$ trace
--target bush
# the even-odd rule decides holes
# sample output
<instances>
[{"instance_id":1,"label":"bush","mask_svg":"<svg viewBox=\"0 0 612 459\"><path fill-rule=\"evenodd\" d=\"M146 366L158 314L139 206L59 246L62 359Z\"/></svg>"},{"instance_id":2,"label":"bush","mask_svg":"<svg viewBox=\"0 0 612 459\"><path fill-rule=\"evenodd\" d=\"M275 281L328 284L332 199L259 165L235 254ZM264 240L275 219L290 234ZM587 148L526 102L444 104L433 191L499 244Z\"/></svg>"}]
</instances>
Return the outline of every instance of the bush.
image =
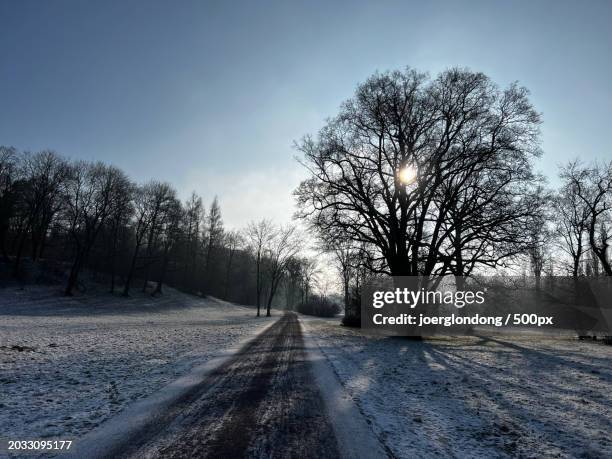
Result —
<instances>
[{"instance_id":1,"label":"bush","mask_svg":"<svg viewBox=\"0 0 612 459\"><path fill-rule=\"evenodd\" d=\"M361 298L360 293L355 289L350 297L349 305L342 320L342 325L349 327L361 328Z\"/></svg>"},{"instance_id":2,"label":"bush","mask_svg":"<svg viewBox=\"0 0 612 459\"><path fill-rule=\"evenodd\" d=\"M348 316L344 316L342 320L342 325L349 327L360 328L361 328L361 317L356 315L350 315Z\"/></svg>"},{"instance_id":3,"label":"bush","mask_svg":"<svg viewBox=\"0 0 612 459\"><path fill-rule=\"evenodd\" d=\"M341 311L340 306L336 303L323 296L313 295L305 302L298 304L297 311L303 314L321 317L333 317Z\"/></svg>"}]
</instances>

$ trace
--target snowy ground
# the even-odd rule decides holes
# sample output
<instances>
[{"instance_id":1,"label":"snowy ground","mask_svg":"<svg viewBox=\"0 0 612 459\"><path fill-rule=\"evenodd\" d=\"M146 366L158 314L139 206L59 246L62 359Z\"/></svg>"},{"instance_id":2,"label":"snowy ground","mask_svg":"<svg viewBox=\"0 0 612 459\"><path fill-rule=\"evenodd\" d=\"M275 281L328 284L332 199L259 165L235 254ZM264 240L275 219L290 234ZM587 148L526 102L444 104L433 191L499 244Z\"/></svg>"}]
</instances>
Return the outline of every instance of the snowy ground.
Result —
<instances>
[{"instance_id":1,"label":"snowy ground","mask_svg":"<svg viewBox=\"0 0 612 459\"><path fill-rule=\"evenodd\" d=\"M254 318L254 309L237 306L217 300L205 300L178 292L168 288L163 297L154 298L136 291L130 299L103 294L75 299L62 298L56 289L45 287L32 287L25 290L13 288L0 289L0 439L74 439L97 426L131 402L152 393L191 369L195 365L207 361L216 353L255 333L272 319Z\"/></svg>"},{"instance_id":2,"label":"snowy ground","mask_svg":"<svg viewBox=\"0 0 612 459\"><path fill-rule=\"evenodd\" d=\"M417 342L396 338L369 337L356 330L340 327L336 320L303 318L304 322L378 438L398 457L454 456L459 457L612 457L612 346L570 340L496 337L439 339ZM270 320L254 318L254 310L212 300L208 301L170 290L160 299L135 292L130 299L105 294L69 299L61 297L56 289L38 287L23 290L0 288L0 439L75 439L97 426L135 400L149 395L201 363L256 332Z\"/></svg>"},{"instance_id":3,"label":"snowy ground","mask_svg":"<svg viewBox=\"0 0 612 459\"><path fill-rule=\"evenodd\" d=\"M351 395L381 441L398 457L612 457L612 347L596 343L554 339L475 337L439 339L418 342L397 338L367 337L355 330L340 327L337 320L302 318L307 330L314 337L347 391Z\"/></svg>"}]
</instances>

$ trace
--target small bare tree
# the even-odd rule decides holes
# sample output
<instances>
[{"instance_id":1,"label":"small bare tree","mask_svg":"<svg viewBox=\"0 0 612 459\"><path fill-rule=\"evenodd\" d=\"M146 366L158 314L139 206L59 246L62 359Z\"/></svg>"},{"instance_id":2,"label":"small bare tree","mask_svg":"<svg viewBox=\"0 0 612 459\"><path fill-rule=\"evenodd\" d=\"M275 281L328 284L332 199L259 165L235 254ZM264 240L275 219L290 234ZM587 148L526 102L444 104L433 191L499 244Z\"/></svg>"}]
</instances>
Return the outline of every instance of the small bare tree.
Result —
<instances>
[{"instance_id":1,"label":"small bare tree","mask_svg":"<svg viewBox=\"0 0 612 459\"><path fill-rule=\"evenodd\" d=\"M263 274L262 270L263 258L266 250L271 241L275 236L275 230L273 224L268 220L264 219L257 222L251 222L246 229L245 235L254 254L256 269L256 292L257 316L260 317L261 300L263 289Z\"/></svg>"},{"instance_id":2,"label":"small bare tree","mask_svg":"<svg viewBox=\"0 0 612 459\"><path fill-rule=\"evenodd\" d=\"M282 280L287 265L290 261L300 250L301 244L297 237L297 234L295 226L280 227L269 240L265 250L267 261L267 277L269 290L268 291L268 298L266 308L266 316L271 316L271 306L281 280Z\"/></svg>"},{"instance_id":3,"label":"small bare tree","mask_svg":"<svg viewBox=\"0 0 612 459\"><path fill-rule=\"evenodd\" d=\"M573 161L561 169L560 176L563 182L559 191L553 200L554 218L556 222L555 232L559 239L561 250L571 257L571 265L570 270L574 278L579 275L581 261L586 247L588 247L587 232L590 212L588 207L578 194L578 187L569 178L574 170L577 166L577 162Z\"/></svg>"},{"instance_id":4,"label":"small bare tree","mask_svg":"<svg viewBox=\"0 0 612 459\"><path fill-rule=\"evenodd\" d=\"M328 246L328 250L330 250L333 255L337 271L341 279L343 294L345 315L348 315L350 307L350 288L358 263L359 251L348 241L344 241Z\"/></svg>"},{"instance_id":5,"label":"small bare tree","mask_svg":"<svg viewBox=\"0 0 612 459\"><path fill-rule=\"evenodd\" d=\"M316 259L312 258L305 258L301 258L302 269L301 270L302 280L303 302L308 302L310 294L318 279L319 274L321 272L317 263Z\"/></svg>"},{"instance_id":6,"label":"small bare tree","mask_svg":"<svg viewBox=\"0 0 612 459\"><path fill-rule=\"evenodd\" d=\"M586 228L591 249L599 261L604 272L608 276L612 276L612 266L608 254L609 249L612 242L612 235L609 229L612 224L612 161L606 164L596 164L586 167L577 162L570 163L564 170L562 176L568 186L572 187L577 196L587 209L588 217Z\"/></svg>"},{"instance_id":7,"label":"small bare tree","mask_svg":"<svg viewBox=\"0 0 612 459\"><path fill-rule=\"evenodd\" d=\"M527 252L529 259L531 270L536 279L536 284L539 289L540 281L546 263L550 258L553 234L549 227L550 215L549 216L551 198L550 194L541 188L538 188L534 194L534 200L539 211L532 216L527 223L526 227L527 237Z\"/></svg>"},{"instance_id":8,"label":"small bare tree","mask_svg":"<svg viewBox=\"0 0 612 459\"><path fill-rule=\"evenodd\" d=\"M201 197L194 193L192 193L189 199L185 202L184 207L185 208L183 226L185 252L184 257L186 261L184 265L184 279L189 288L194 292L197 288L197 275L199 266L198 262L201 251L200 249L202 237L202 224L204 217L204 208Z\"/></svg>"},{"instance_id":9,"label":"small bare tree","mask_svg":"<svg viewBox=\"0 0 612 459\"><path fill-rule=\"evenodd\" d=\"M224 246L227 260L226 265L225 281L224 290L224 298L227 299L228 297L233 265L235 255L237 250L241 248L244 242L241 234L237 231L232 230L225 232L223 245Z\"/></svg>"},{"instance_id":10,"label":"small bare tree","mask_svg":"<svg viewBox=\"0 0 612 459\"><path fill-rule=\"evenodd\" d=\"M211 204L210 211L206 217L205 232L206 237L204 238L205 268L202 291L208 294L213 292L213 276L215 272L215 260L222 245L224 233L224 227L222 219L221 210L216 195Z\"/></svg>"}]
</instances>

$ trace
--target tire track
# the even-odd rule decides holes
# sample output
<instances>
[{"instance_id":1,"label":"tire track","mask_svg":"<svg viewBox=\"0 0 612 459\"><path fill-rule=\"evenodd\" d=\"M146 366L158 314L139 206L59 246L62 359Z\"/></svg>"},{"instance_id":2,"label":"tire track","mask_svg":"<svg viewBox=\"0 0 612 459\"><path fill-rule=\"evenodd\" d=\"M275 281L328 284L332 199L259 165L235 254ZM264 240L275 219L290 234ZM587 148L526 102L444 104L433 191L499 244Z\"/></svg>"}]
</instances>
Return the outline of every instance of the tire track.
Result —
<instances>
[{"instance_id":1,"label":"tire track","mask_svg":"<svg viewBox=\"0 0 612 459\"><path fill-rule=\"evenodd\" d=\"M179 401L153 425L145 427L126 444L120 445L108 456L140 458L172 458L215 457L234 458L339 457L336 441L329 419L325 416L322 398L311 372L310 364L307 359L299 323L295 314L289 312L269 329L247 345L227 363L216 370L192 391Z\"/></svg>"}]
</instances>

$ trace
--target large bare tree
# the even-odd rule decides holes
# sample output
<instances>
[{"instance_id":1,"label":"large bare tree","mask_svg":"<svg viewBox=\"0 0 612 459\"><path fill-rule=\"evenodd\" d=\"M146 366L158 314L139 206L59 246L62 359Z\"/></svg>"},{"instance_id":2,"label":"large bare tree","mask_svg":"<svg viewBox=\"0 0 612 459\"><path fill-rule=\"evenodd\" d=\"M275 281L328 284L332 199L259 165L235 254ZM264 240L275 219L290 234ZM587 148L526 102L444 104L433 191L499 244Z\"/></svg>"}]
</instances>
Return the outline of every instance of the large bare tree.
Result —
<instances>
[{"instance_id":1,"label":"large bare tree","mask_svg":"<svg viewBox=\"0 0 612 459\"><path fill-rule=\"evenodd\" d=\"M180 201L177 199L175 191L172 189L166 205L164 206L162 215L160 221L160 226L159 237L161 248L161 264L158 278L154 294L161 294L163 283L164 283L170 262L171 253L183 236L181 224L184 214Z\"/></svg>"},{"instance_id":2,"label":"large bare tree","mask_svg":"<svg viewBox=\"0 0 612 459\"><path fill-rule=\"evenodd\" d=\"M65 291L65 295L72 295L78 279L79 274L100 231L113 209L113 205L120 199L125 199L125 191L128 186L129 181L122 171L116 168L99 163L89 163L81 161L71 165L65 183L65 193L66 199L65 216L74 253L73 260Z\"/></svg>"},{"instance_id":3,"label":"large bare tree","mask_svg":"<svg viewBox=\"0 0 612 459\"><path fill-rule=\"evenodd\" d=\"M9 260L6 241L10 226L11 220L14 217L16 209L16 203L19 195L18 190L19 166L19 157L15 148L11 147L0 146L0 249L5 263Z\"/></svg>"},{"instance_id":4,"label":"large bare tree","mask_svg":"<svg viewBox=\"0 0 612 459\"><path fill-rule=\"evenodd\" d=\"M21 196L19 201L20 211L20 221L18 227L18 246L15 259L14 272L18 274L25 241L29 235L31 242L31 252L33 261L42 253L50 225L60 209L63 203L62 197L64 181L68 172L68 166L66 160L56 153L50 150L46 150L33 154L26 153L21 162L22 170L20 174L23 180Z\"/></svg>"},{"instance_id":5,"label":"large bare tree","mask_svg":"<svg viewBox=\"0 0 612 459\"><path fill-rule=\"evenodd\" d=\"M432 80L424 74L408 70L374 75L358 87L354 97L343 104L338 115L327 122L316 137L307 136L297 144L304 155L303 163L311 175L295 190L301 217L306 218L319 232L346 237L353 242L369 244L377 249L376 271L396 275L469 274L477 265L496 266L506 258L525 250L525 226L538 205L530 196L540 180L532 171L531 159L541 153L538 144L540 117L529 102L527 90L514 84L501 91L486 75L463 69L450 69Z\"/></svg>"},{"instance_id":6,"label":"large bare tree","mask_svg":"<svg viewBox=\"0 0 612 459\"><path fill-rule=\"evenodd\" d=\"M121 247L121 241L125 242L127 238L129 222L134 212L133 201L135 186L129 179L118 184L119 190L114 196L106 226L107 240L105 251L108 261L108 266L110 278L110 292L114 293L116 284L117 264L117 260Z\"/></svg>"},{"instance_id":7,"label":"large bare tree","mask_svg":"<svg viewBox=\"0 0 612 459\"><path fill-rule=\"evenodd\" d=\"M154 239L157 235L159 218L163 213L165 208L171 200L174 195L174 189L168 184L155 181L151 181L144 185L136 188L134 195L134 204L135 212L132 220L132 224L134 240L132 256L123 290L123 295L128 296L131 285L137 266L142 247L146 244L147 255L145 261L145 267L150 260L149 260Z\"/></svg>"},{"instance_id":8,"label":"large bare tree","mask_svg":"<svg viewBox=\"0 0 612 459\"><path fill-rule=\"evenodd\" d=\"M176 200L176 190L168 183L152 182L150 187L149 212L149 217L148 232L144 265L144 273L143 292L146 292L148 285L150 268L157 260L157 247L159 240L163 233L165 220L171 212L171 210Z\"/></svg>"}]
</instances>

